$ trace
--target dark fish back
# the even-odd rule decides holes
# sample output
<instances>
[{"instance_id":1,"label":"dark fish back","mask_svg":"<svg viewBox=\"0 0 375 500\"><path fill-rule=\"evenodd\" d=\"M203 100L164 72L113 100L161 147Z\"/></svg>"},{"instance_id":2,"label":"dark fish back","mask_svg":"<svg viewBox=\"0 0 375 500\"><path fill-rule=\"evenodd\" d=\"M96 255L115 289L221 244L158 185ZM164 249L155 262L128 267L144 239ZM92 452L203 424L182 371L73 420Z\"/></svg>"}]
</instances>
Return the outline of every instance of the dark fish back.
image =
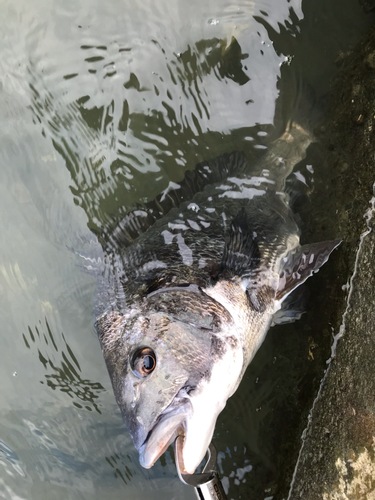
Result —
<instances>
[{"instance_id":1,"label":"dark fish back","mask_svg":"<svg viewBox=\"0 0 375 500\"><path fill-rule=\"evenodd\" d=\"M223 181L230 176L241 176L250 168L244 153L236 151L229 154L225 154L214 159L199 163L194 170L186 172L184 178L179 184L171 183L166 190L151 201L143 205L139 204L136 208L129 212L119 221L114 221L107 226L98 237L103 249L109 252L128 247L136 241L139 236L147 231L158 220L167 214L171 209L179 207L182 203L191 200L208 185Z\"/></svg>"}]
</instances>

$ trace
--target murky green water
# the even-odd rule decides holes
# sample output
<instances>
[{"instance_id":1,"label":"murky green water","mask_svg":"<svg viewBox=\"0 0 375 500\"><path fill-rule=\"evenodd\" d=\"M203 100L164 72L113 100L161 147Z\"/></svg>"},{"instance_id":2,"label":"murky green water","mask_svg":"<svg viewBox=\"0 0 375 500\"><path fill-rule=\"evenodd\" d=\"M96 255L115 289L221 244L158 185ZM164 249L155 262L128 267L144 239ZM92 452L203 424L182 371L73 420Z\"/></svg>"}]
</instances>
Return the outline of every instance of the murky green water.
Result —
<instances>
[{"instance_id":1,"label":"murky green water","mask_svg":"<svg viewBox=\"0 0 375 500\"><path fill-rule=\"evenodd\" d=\"M275 114L275 101L282 89L278 126L282 128L301 80L313 88L318 98L324 96L337 69L334 62L340 52L346 52L374 21L354 2L264 0L259 2L189 1L88 1L4 0L0 3L0 312L1 317L0 382L0 497L6 499L191 499L195 494L177 480L173 458L169 452L149 471L142 469L117 409L94 329L95 279L84 273L73 249L89 252L91 229L99 230L111 217L161 192L170 181L177 182L198 162L237 149L245 150L250 158L257 156L267 142ZM331 336L328 320L317 329L314 316L327 301L326 296L312 292L307 315L297 324L272 329L238 390L219 419L215 435L221 471L230 498L279 498L301 433L308 402L313 397L329 351ZM305 241L337 237L328 181L330 175L315 148L298 171L308 185L312 200L300 202ZM334 289L329 268L316 277L310 291ZM339 277L338 289L348 277Z\"/></svg>"}]
</instances>

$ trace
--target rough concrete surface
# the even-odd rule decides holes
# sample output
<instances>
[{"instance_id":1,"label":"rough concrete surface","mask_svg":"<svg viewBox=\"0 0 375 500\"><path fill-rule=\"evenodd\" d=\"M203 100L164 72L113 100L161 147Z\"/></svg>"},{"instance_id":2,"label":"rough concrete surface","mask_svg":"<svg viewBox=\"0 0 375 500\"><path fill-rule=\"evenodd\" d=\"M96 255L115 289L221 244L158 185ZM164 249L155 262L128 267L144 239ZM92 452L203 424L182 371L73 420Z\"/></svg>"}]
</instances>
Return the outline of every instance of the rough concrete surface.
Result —
<instances>
[{"instance_id":1,"label":"rough concrete surface","mask_svg":"<svg viewBox=\"0 0 375 500\"><path fill-rule=\"evenodd\" d=\"M328 369L309 419L288 499L321 500L375 500L375 233L375 222L373 190L375 179L375 29L349 54L342 55L337 62L341 65L340 75L333 88L331 105L327 121L321 131L321 139L334 168L340 172L334 187L347 202L343 204L339 215L340 233L344 241L341 252L342 266L346 264L351 275L346 303L338 315L334 331L339 332L336 353Z\"/></svg>"}]
</instances>

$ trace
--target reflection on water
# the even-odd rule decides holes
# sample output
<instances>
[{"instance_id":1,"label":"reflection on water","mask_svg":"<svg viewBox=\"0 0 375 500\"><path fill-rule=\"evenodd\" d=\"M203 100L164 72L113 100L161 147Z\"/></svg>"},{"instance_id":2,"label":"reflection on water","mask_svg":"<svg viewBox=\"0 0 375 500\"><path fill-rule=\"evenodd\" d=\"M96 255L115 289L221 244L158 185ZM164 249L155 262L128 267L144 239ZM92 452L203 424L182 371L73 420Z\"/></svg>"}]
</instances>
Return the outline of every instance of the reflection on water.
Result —
<instances>
[{"instance_id":1,"label":"reflection on water","mask_svg":"<svg viewBox=\"0 0 375 500\"><path fill-rule=\"evenodd\" d=\"M278 103L275 124L280 132L289 116L301 80L308 82L319 97L328 91L337 54L348 49L373 21L355 3L345 0L338 13L334 4L325 1L271 0L228 2L137 1L81 2L4 0L0 18L0 211L2 215L0 274L1 341L0 364L1 395L0 426L0 497L7 499L149 498L172 499L194 498L194 493L177 480L173 456L168 451L149 472L142 469L117 409L93 326L96 282L82 269L99 261L100 253L88 227L97 234L110 222L155 198L200 162L239 149L253 162L275 134L273 126L276 99ZM217 425L214 439L219 450L219 467L230 498L277 498L291 472L284 458L295 453L306 403L314 393L329 350L330 326L314 330L313 312L323 308L324 295L315 297L310 310L298 324L273 328L235 396L231 398ZM314 219L314 193L322 193L330 173L322 168L318 151L313 149L298 171L299 179L307 182L312 199L297 199L307 241L318 241L334 236L334 215L325 226L324 232ZM317 346L313 360L309 355L310 337ZM332 214L330 201L323 200L325 214Z\"/></svg>"}]
</instances>

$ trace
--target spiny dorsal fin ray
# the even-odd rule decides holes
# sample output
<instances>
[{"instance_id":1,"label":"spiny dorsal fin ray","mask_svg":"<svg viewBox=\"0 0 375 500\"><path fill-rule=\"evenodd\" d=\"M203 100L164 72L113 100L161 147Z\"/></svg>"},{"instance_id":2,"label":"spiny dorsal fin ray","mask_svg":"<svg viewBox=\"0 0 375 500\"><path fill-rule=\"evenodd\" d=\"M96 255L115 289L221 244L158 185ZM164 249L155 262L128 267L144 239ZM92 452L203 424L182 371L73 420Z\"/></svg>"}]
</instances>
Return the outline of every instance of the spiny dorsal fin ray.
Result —
<instances>
[{"instance_id":1,"label":"spiny dorsal fin ray","mask_svg":"<svg viewBox=\"0 0 375 500\"><path fill-rule=\"evenodd\" d=\"M233 220L226 238L222 261L219 269L218 274L225 278L236 276L243 278L249 277L252 271L259 266L261 255L253 232L248 226L245 210L241 210Z\"/></svg>"},{"instance_id":2,"label":"spiny dorsal fin ray","mask_svg":"<svg viewBox=\"0 0 375 500\"><path fill-rule=\"evenodd\" d=\"M235 277L240 279L252 308L258 312L263 312L275 295L275 290L266 283L262 284L261 271L261 255L259 247L256 240L256 235L249 226L245 210L243 208L233 220L226 238L222 261L218 273L218 278L230 280Z\"/></svg>"}]
</instances>

